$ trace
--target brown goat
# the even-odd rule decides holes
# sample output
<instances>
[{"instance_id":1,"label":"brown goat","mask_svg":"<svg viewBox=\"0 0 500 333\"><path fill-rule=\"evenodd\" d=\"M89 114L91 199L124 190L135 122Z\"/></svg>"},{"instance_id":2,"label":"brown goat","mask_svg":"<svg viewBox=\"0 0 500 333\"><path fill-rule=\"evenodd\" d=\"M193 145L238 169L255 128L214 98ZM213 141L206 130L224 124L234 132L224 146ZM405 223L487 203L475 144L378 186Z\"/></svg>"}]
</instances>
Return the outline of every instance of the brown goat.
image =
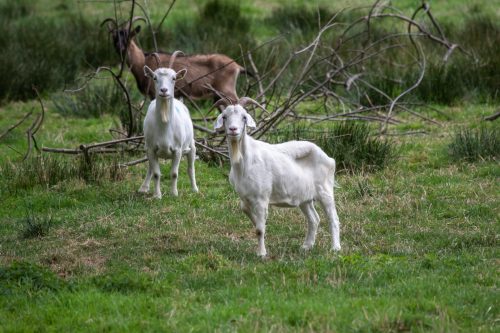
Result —
<instances>
[{"instance_id":1,"label":"brown goat","mask_svg":"<svg viewBox=\"0 0 500 333\"><path fill-rule=\"evenodd\" d=\"M228 56L221 54L201 54L197 55L178 56L173 67L176 72L184 68L188 69L183 81L176 84L176 97L183 95L193 99L204 99L212 97L217 100L223 97L235 102L239 99L236 92L236 83L239 73L247 73L245 69ZM101 26L107 23L109 32L112 34L114 47L121 57L125 57L127 64L135 78L139 89L143 95L148 95L151 99L155 99L155 91L153 81L144 75L143 67L146 65L154 71L158 67L169 65L172 54L160 52L156 53L146 53L135 42L135 36L141 31L141 26L129 29L131 24L138 20L145 20L141 17L134 17L131 22L120 25L112 18L108 18L102 22ZM220 92L220 96L215 93ZM128 35L130 29L130 36Z\"/></svg>"}]
</instances>

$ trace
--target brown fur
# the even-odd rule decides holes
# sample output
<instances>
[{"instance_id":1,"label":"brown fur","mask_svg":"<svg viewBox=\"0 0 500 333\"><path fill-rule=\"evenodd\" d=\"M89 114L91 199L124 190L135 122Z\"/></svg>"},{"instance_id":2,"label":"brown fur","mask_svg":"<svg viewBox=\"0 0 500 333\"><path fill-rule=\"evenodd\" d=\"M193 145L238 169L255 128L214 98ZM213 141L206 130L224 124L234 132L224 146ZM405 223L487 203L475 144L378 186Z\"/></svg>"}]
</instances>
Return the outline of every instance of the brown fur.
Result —
<instances>
[{"instance_id":1,"label":"brown fur","mask_svg":"<svg viewBox=\"0 0 500 333\"><path fill-rule=\"evenodd\" d=\"M219 91L221 95L229 98L233 101L237 101L238 97L236 93L236 83L238 75L243 68L232 59L225 55L220 54L177 56L172 68L176 71L186 68L187 72L183 80L176 82L176 95L182 96L184 94L194 99L203 99L213 97L219 99L209 87ZM157 59L151 54L145 56L145 63L153 70L159 67L157 63ZM171 55L166 53L159 53L158 55L161 61L160 66L165 68L169 64ZM150 87L149 95L154 94L154 87Z\"/></svg>"},{"instance_id":2,"label":"brown fur","mask_svg":"<svg viewBox=\"0 0 500 333\"><path fill-rule=\"evenodd\" d=\"M177 56L172 68L176 71L186 68L187 72L183 80L179 80L176 85L176 97L183 96L187 96L193 99L200 99L213 98L217 100L220 98L210 87L219 92L224 97L229 98L232 102L236 102L238 98L236 91L236 82L240 72L245 72L244 68L238 64L228 56L221 54L207 54L201 55ZM140 32L140 26L130 31L130 39L126 53L126 62L135 78L138 87L142 94L147 95L153 100L155 97L155 90L153 82L145 76L143 70L145 64L153 70L158 68L158 60L159 58L161 67L167 67L170 62L171 54L165 53L146 53L136 44L134 39L136 34ZM115 48L119 54L125 53L125 45L124 41L128 32L128 25L124 28L118 28L113 19L107 19L101 24L108 23L108 28L114 39Z\"/></svg>"}]
</instances>

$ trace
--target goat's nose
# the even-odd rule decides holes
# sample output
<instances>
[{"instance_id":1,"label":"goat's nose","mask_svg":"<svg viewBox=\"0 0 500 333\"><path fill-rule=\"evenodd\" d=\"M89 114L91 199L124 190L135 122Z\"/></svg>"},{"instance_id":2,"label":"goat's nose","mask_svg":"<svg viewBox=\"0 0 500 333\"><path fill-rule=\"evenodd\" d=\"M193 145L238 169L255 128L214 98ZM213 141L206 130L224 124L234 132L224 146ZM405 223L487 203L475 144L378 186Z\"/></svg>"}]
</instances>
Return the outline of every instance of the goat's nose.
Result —
<instances>
[{"instance_id":1,"label":"goat's nose","mask_svg":"<svg viewBox=\"0 0 500 333\"><path fill-rule=\"evenodd\" d=\"M231 132L235 132L237 129L237 127L231 126L233 127L229 127L229 129Z\"/></svg>"},{"instance_id":2,"label":"goat's nose","mask_svg":"<svg viewBox=\"0 0 500 333\"><path fill-rule=\"evenodd\" d=\"M167 88L162 88L159 90L163 93L167 93Z\"/></svg>"}]
</instances>

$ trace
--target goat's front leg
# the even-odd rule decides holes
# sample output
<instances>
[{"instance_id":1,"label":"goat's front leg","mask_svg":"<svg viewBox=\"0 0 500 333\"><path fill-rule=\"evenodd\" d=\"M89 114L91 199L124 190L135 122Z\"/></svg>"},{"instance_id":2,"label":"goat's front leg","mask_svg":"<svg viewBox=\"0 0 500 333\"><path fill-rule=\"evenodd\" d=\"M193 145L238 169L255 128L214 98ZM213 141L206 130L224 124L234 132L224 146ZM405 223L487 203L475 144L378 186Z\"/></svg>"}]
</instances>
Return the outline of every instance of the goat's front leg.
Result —
<instances>
[{"instance_id":1,"label":"goat's front leg","mask_svg":"<svg viewBox=\"0 0 500 333\"><path fill-rule=\"evenodd\" d=\"M157 156L151 156L153 157L149 159L150 167L154 181L154 186L155 186L153 198L162 199L162 195L160 187L160 180L161 174L159 161Z\"/></svg>"},{"instance_id":2,"label":"goat's front leg","mask_svg":"<svg viewBox=\"0 0 500 333\"><path fill-rule=\"evenodd\" d=\"M190 151L188 154L188 173L191 183L192 190L196 193L198 192L198 188L196 182L195 171L195 167L196 149L194 141L192 142Z\"/></svg>"},{"instance_id":3,"label":"goat's front leg","mask_svg":"<svg viewBox=\"0 0 500 333\"><path fill-rule=\"evenodd\" d=\"M151 182L151 177L153 177L153 169L151 161L154 157L155 156L151 153L149 152L147 153L148 161L148 172L146 173L146 177L144 180L144 181L139 189L139 193L148 193L149 191L149 185Z\"/></svg>"},{"instance_id":4,"label":"goat's front leg","mask_svg":"<svg viewBox=\"0 0 500 333\"><path fill-rule=\"evenodd\" d=\"M264 257L268 254L265 246L265 238L266 222L268 214L268 202L254 202L249 205L248 210L244 209L242 210L249 215L252 221L255 226L258 243L257 256Z\"/></svg>"},{"instance_id":5,"label":"goat's front leg","mask_svg":"<svg viewBox=\"0 0 500 333\"><path fill-rule=\"evenodd\" d=\"M170 171L171 183L171 194L174 196L178 196L177 183L179 166L182 155L180 149L173 152L172 160L171 173Z\"/></svg>"}]
</instances>

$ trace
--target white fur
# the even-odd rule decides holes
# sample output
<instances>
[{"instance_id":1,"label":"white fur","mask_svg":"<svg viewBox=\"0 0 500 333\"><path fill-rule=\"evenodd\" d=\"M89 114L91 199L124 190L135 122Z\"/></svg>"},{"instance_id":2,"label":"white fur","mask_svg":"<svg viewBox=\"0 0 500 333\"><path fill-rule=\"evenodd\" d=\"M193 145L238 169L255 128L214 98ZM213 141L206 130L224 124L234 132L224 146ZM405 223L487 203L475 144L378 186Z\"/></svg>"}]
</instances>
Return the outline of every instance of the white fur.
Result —
<instances>
[{"instance_id":1,"label":"white fur","mask_svg":"<svg viewBox=\"0 0 500 333\"><path fill-rule=\"evenodd\" d=\"M308 231L302 247L308 250L314 246L319 220L319 216L314 207L314 201L319 201L324 210L329 222L332 235L332 250L340 250L339 221L335 206L333 189L334 185L335 161L329 157L315 144L305 141L293 141L274 145L254 139L246 133L246 127L255 127L255 122L241 105L229 105L218 118L215 125L216 129L224 127L227 135L231 162L230 180L241 200L241 208L254 224L258 238L258 255L265 257L267 253L264 241L265 231L269 204L284 207L299 207L308 220Z\"/></svg>"},{"instance_id":2,"label":"white fur","mask_svg":"<svg viewBox=\"0 0 500 333\"><path fill-rule=\"evenodd\" d=\"M158 158L172 159L171 175L171 195L178 196L177 186L178 170L182 155L188 154L188 171L193 192L198 192L195 176L194 164L196 151L194 139L193 126L188 109L183 103L173 97L176 77L181 71L177 73L173 70L168 68L159 68L153 72L148 66L144 67L145 74L153 79L155 83L156 97L150 104L144 122L144 131L146 152L149 162L149 168L145 179L138 192L148 193L151 179L155 178L155 186L154 197L160 199L162 196L160 188L160 179L161 173Z\"/></svg>"}]
</instances>

